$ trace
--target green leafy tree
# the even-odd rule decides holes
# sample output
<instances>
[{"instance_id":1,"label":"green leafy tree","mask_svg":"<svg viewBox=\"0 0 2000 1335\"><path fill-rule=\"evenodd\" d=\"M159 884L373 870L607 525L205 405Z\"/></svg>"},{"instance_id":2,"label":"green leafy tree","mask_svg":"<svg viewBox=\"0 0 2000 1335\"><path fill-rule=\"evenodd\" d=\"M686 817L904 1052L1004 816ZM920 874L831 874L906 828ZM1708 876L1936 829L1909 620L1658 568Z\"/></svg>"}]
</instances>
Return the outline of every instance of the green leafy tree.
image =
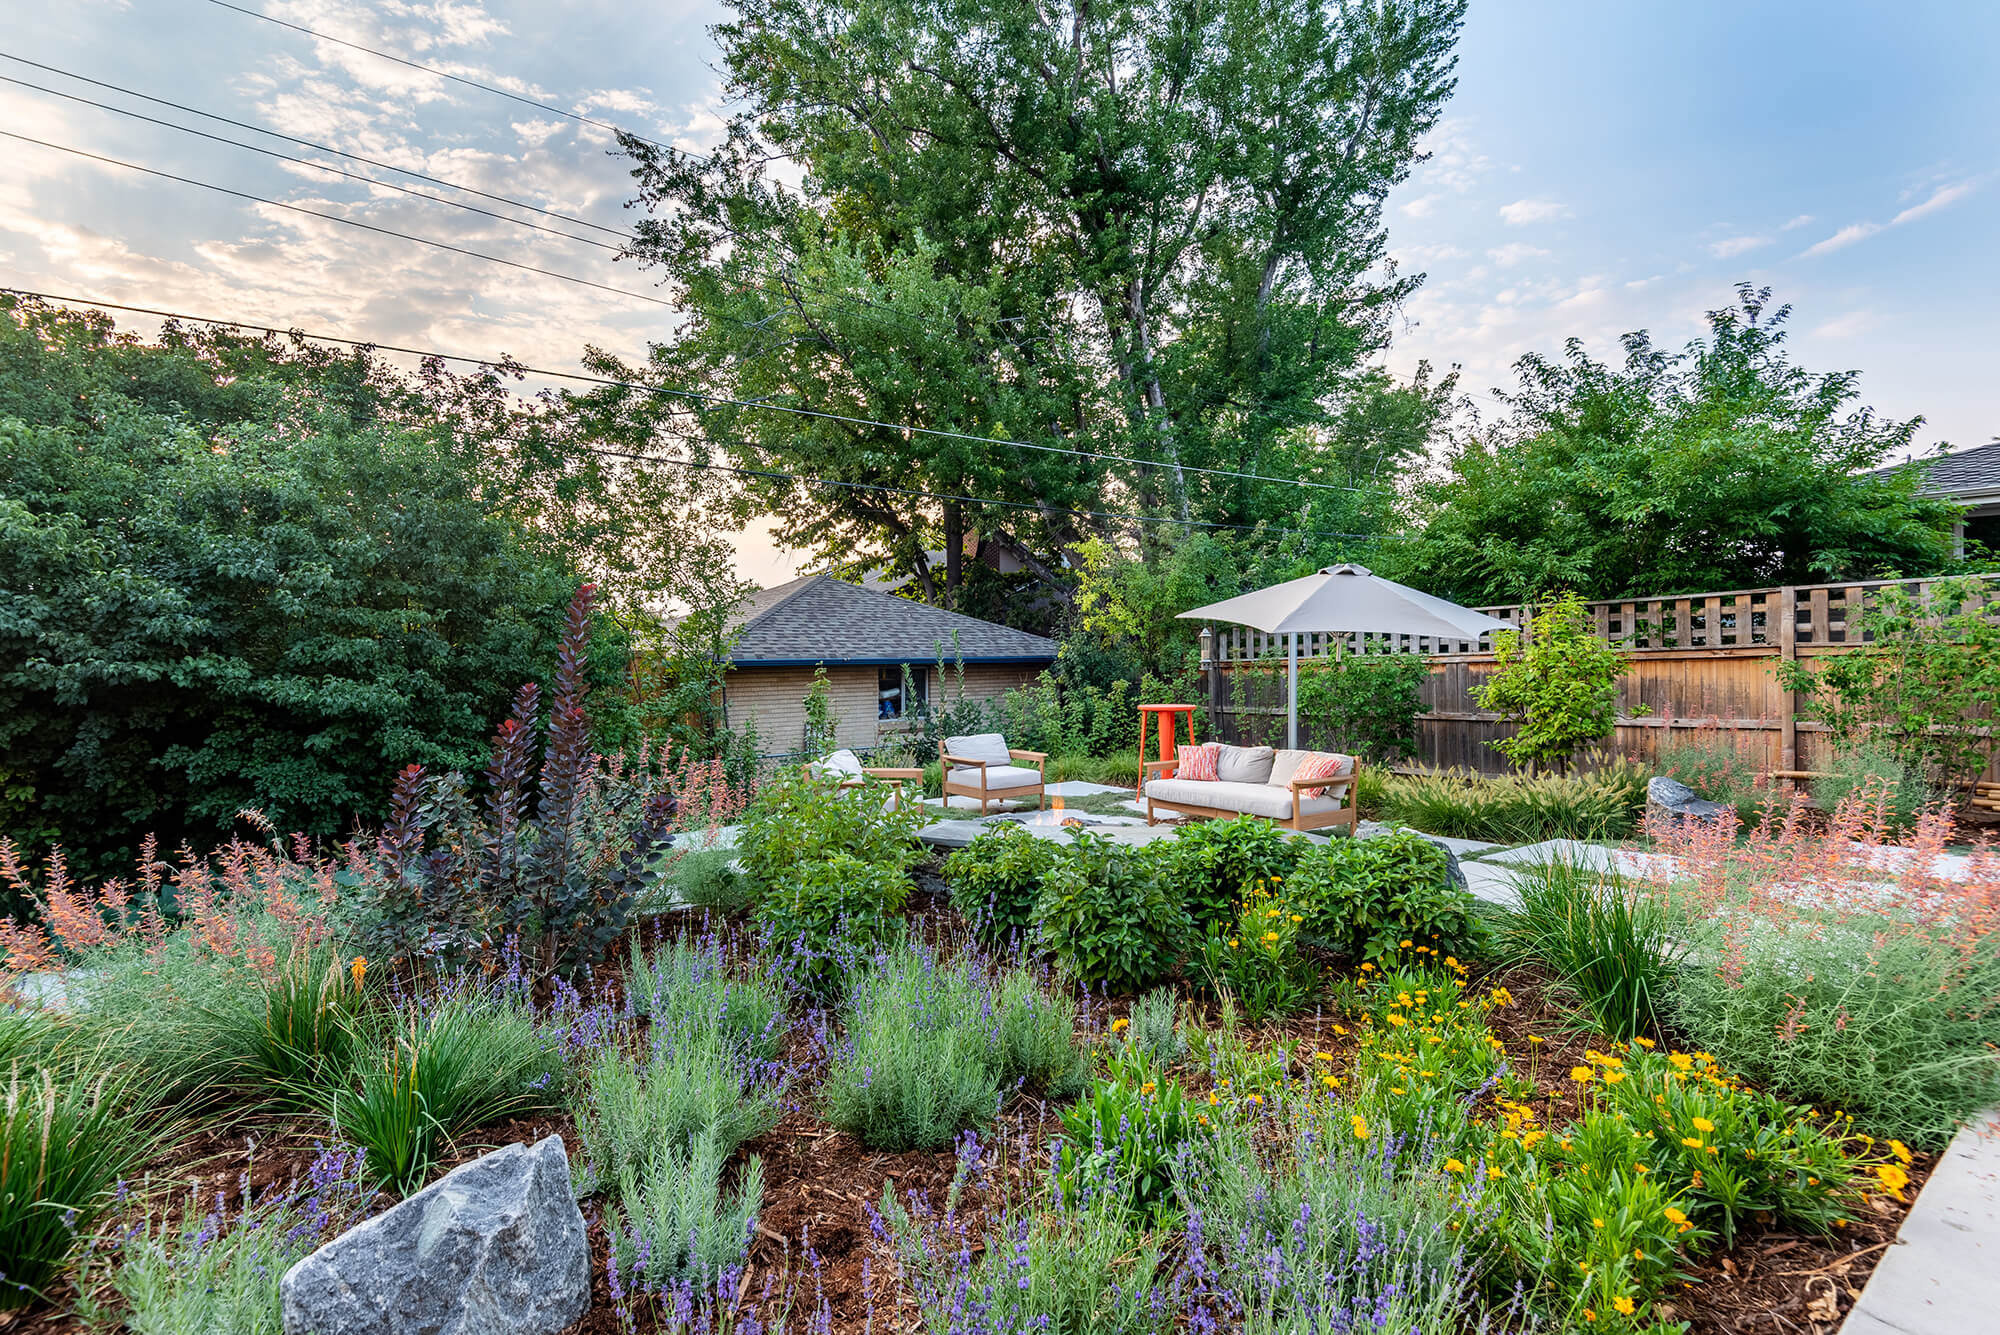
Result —
<instances>
[{"instance_id":1,"label":"green leafy tree","mask_svg":"<svg viewBox=\"0 0 2000 1335\"><path fill-rule=\"evenodd\" d=\"M1735 305L1708 314L1709 336L1674 354L1655 347L1644 331L1625 335L1623 367L1596 362L1572 339L1560 361L1532 354L1520 360L1511 416L1490 433L1463 442L1422 498L1422 539L1386 553L1385 566L1435 593L1474 605L1521 602L1545 588L1576 587L1603 598L1867 578L1892 570L1927 574L1950 565L1956 505L1917 494L1914 471L1870 472L1908 449L1922 420L1888 421L1857 405L1858 372L1813 374L1791 362L1784 344L1789 307L1770 307L1770 292L1744 286Z\"/></svg>"},{"instance_id":2,"label":"green leafy tree","mask_svg":"<svg viewBox=\"0 0 2000 1335\"><path fill-rule=\"evenodd\" d=\"M924 599L955 603L965 580L961 538L975 531L995 539L1048 588L1062 589L1062 553L1089 537L1132 538L1073 511L1142 509L1175 520L1345 529L1353 505L1387 507L1389 493L1316 492L1311 525L1302 524L1299 481L1338 482L1381 471L1328 448L1344 422L1378 454L1402 448L1395 406L1363 364L1386 343L1393 312L1418 283L1388 262L1380 209L1449 95L1463 0L1400 0L1393 4L1146 0L1052 10L1020 1L811 5L792 0L734 0L734 17L717 29L728 93L744 107L713 160L697 160L627 138L646 218L633 251L682 294L689 320L682 338L654 350L649 373L732 397L1092 452L1087 458L711 402L696 413L632 395L622 405L700 457L721 448L743 464L857 485L814 489L783 479L749 478L742 504L778 517L781 542L841 560L872 553L910 575ZM1014 500L1005 511L868 489L883 486ZM1171 528L1139 537L1155 554L1170 545ZM1195 468L1276 475L1276 486Z\"/></svg>"},{"instance_id":3,"label":"green leafy tree","mask_svg":"<svg viewBox=\"0 0 2000 1335\"><path fill-rule=\"evenodd\" d=\"M1536 611L1527 633L1506 630L1495 634L1495 671L1484 683L1474 687L1474 697L1482 708L1502 712L1518 725L1516 734L1490 744L1510 758L1534 768L1547 764L1566 772L1570 758L1578 748L1610 736L1616 720L1617 683L1625 664L1624 655L1596 636L1586 607L1574 593L1566 593Z\"/></svg>"}]
</instances>

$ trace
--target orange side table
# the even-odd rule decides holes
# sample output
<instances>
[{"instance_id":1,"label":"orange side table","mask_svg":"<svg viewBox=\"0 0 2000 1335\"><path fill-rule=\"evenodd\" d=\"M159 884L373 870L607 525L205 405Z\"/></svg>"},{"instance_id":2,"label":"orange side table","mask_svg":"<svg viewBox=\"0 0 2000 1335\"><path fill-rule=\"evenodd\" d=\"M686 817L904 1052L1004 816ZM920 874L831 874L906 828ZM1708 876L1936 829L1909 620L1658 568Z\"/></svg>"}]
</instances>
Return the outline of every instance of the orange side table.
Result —
<instances>
[{"instance_id":1,"label":"orange side table","mask_svg":"<svg viewBox=\"0 0 2000 1335\"><path fill-rule=\"evenodd\" d=\"M1139 708L1139 756L1140 764L1138 790L1143 794L1144 782L1145 748L1149 714L1157 716L1158 761L1170 761L1175 757L1177 718L1185 716L1186 741L1191 745L1193 740L1192 716L1197 706L1190 704L1141 704Z\"/></svg>"}]
</instances>

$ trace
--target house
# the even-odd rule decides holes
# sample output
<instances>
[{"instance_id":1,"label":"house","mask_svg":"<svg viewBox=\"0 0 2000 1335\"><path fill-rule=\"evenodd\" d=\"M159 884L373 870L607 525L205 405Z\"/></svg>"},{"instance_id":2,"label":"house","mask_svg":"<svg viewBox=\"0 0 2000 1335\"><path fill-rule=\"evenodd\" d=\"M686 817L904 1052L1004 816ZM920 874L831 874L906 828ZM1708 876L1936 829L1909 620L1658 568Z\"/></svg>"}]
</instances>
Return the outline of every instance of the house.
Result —
<instances>
[{"instance_id":1,"label":"house","mask_svg":"<svg viewBox=\"0 0 2000 1335\"><path fill-rule=\"evenodd\" d=\"M746 598L724 681L724 718L736 730L754 721L761 748L770 754L796 751L803 745L806 697L817 667L824 666L829 681L838 746L865 750L906 729L914 708L937 695L958 696L958 665L962 664L964 696L985 700L1028 682L1053 663L1059 646L1052 640L816 573ZM944 661L947 680L939 683L936 663Z\"/></svg>"},{"instance_id":2,"label":"house","mask_svg":"<svg viewBox=\"0 0 2000 1335\"><path fill-rule=\"evenodd\" d=\"M2000 551L2000 438L1986 445L1936 457L1912 461L1895 467L1914 467L1922 471L1921 494L1946 497L1969 507L1957 533L1961 546L1969 540L1984 544L1989 550Z\"/></svg>"}]
</instances>

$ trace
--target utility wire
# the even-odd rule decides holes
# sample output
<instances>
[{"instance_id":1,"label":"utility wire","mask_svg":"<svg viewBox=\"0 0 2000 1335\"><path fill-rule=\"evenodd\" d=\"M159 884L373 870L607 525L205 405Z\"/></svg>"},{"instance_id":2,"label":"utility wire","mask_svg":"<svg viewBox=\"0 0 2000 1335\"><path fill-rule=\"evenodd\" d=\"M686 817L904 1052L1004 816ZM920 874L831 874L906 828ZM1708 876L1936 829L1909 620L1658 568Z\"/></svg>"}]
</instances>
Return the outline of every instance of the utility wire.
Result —
<instances>
[{"instance_id":1,"label":"utility wire","mask_svg":"<svg viewBox=\"0 0 2000 1335\"><path fill-rule=\"evenodd\" d=\"M209 0L219 7L308 36L361 52L468 87L476 89L577 121L624 135L662 150L705 163L712 161L708 156L666 144L612 123L579 113L503 88L344 39L223 0Z\"/></svg>"},{"instance_id":2,"label":"utility wire","mask_svg":"<svg viewBox=\"0 0 2000 1335\"><path fill-rule=\"evenodd\" d=\"M673 301L458 246L450 243L280 201L126 161L0 129L0 136L231 196L241 199L411 242L633 299L670 307L677 305Z\"/></svg>"},{"instance_id":3,"label":"utility wire","mask_svg":"<svg viewBox=\"0 0 2000 1335\"><path fill-rule=\"evenodd\" d=\"M995 439L859 419L786 405L736 400L673 387L651 385L576 372L564 372L437 351L204 316L12 287L0 287L0 292L28 298L185 321L223 328L238 328L268 334L483 367L506 366L521 373L688 399L703 403L756 408L918 432L956 436L963 439L1005 446L1019 446L1168 467L1158 461L1138 460ZM1166 516L1139 516L1108 512L1060 510L1031 503L915 490L749 469L749 474L784 480L1010 508L1024 508L1096 518L1123 518L1188 526L1251 531L1263 526L1185 521ZM738 472L730 466L668 459L631 452L610 452L613 457L627 457L646 462ZM1269 529L1265 531L1343 538L1376 538L1386 536L1301 529ZM1297 484L1342 490L1330 484ZM607 453L595 447L580 447L596 453Z\"/></svg>"}]
</instances>

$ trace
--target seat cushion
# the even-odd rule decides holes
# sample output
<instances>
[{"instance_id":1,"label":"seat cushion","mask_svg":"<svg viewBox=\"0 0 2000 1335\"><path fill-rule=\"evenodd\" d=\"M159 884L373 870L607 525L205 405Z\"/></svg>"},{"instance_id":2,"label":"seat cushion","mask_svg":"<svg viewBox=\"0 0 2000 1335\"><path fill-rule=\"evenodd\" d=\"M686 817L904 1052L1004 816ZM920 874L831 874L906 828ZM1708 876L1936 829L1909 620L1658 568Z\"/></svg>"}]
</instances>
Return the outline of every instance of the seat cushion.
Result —
<instances>
[{"instance_id":1,"label":"seat cushion","mask_svg":"<svg viewBox=\"0 0 2000 1335\"><path fill-rule=\"evenodd\" d=\"M1224 745L1218 758L1217 775L1219 780L1227 783L1265 784L1271 773L1275 757L1273 749L1269 747L1241 747Z\"/></svg>"},{"instance_id":2,"label":"seat cushion","mask_svg":"<svg viewBox=\"0 0 2000 1335\"><path fill-rule=\"evenodd\" d=\"M1279 819L1289 819L1293 813L1291 792L1265 784L1210 783L1176 779L1155 779L1145 785L1145 795L1160 801L1185 804ZM1339 803L1330 798L1302 800L1301 811L1307 815L1339 810Z\"/></svg>"},{"instance_id":3,"label":"seat cushion","mask_svg":"<svg viewBox=\"0 0 2000 1335\"><path fill-rule=\"evenodd\" d=\"M984 772L987 791L995 791L1038 787L1042 781L1042 775L1035 769L1012 765L990 765L983 770L971 767L954 767L950 776L954 783L977 788L980 784L980 775Z\"/></svg>"},{"instance_id":4,"label":"seat cushion","mask_svg":"<svg viewBox=\"0 0 2000 1335\"><path fill-rule=\"evenodd\" d=\"M989 733L949 737L945 741L944 752L952 756L966 760L983 760L991 765L1006 766L1012 762L1009 750L1002 734Z\"/></svg>"},{"instance_id":5,"label":"seat cushion","mask_svg":"<svg viewBox=\"0 0 2000 1335\"><path fill-rule=\"evenodd\" d=\"M1303 760L1294 771L1294 781L1304 781L1316 779L1352 779L1356 762L1353 757L1334 753L1314 753ZM1325 787L1301 790L1305 795L1338 797L1344 794L1348 785L1344 782Z\"/></svg>"},{"instance_id":6,"label":"seat cushion","mask_svg":"<svg viewBox=\"0 0 2000 1335\"><path fill-rule=\"evenodd\" d=\"M1190 780L1214 782L1218 780L1217 765L1221 745L1215 742L1181 747L1176 750L1174 758L1176 763L1174 777Z\"/></svg>"},{"instance_id":7,"label":"seat cushion","mask_svg":"<svg viewBox=\"0 0 2000 1335\"><path fill-rule=\"evenodd\" d=\"M841 778L863 778L863 767L857 754L848 748L834 752L811 766L813 772L820 777Z\"/></svg>"}]
</instances>

